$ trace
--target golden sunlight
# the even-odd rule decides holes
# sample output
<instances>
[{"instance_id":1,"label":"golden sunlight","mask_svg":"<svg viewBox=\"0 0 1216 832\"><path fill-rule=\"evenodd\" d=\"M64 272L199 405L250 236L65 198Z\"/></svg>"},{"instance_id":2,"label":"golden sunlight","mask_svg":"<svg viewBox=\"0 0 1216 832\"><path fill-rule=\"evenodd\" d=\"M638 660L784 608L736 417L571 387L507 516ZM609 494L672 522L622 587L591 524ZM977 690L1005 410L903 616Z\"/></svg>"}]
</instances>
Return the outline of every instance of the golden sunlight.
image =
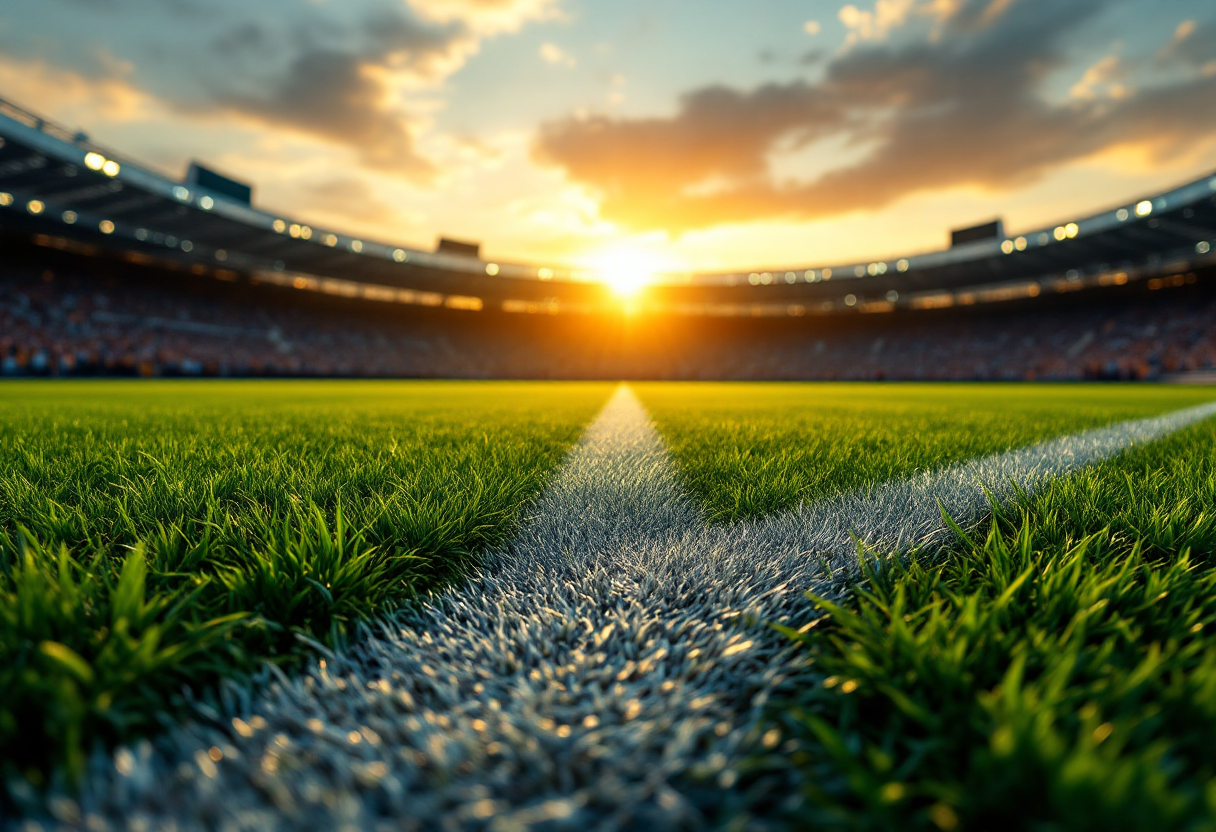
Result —
<instances>
[{"instance_id":1,"label":"golden sunlight","mask_svg":"<svg viewBox=\"0 0 1216 832\"><path fill-rule=\"evenodd\" d=\"M660 268L657 259L652 255L632 249L612 249L596 259L595 268L604 284L611 288L614 293L625 298L632 297L653 281Z\"/></svg>"}]
</instances>

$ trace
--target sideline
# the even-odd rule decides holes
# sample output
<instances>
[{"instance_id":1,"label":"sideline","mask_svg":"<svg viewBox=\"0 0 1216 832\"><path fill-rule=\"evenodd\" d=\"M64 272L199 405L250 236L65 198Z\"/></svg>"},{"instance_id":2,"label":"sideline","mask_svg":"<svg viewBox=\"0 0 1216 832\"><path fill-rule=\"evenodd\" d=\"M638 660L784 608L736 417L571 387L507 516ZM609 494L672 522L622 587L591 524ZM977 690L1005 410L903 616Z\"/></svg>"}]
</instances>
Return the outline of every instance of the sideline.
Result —
<instances>
[{"instance_id":1,"label":"sideline","mask_svg":"<svg viewBox=\"0 0 1216 832\"><path fill-rule=\"evenodd\" d=\"M511 545L490 555L479 576L380 626L345 655L318 662L297 679L277 678L223 719L177 727L155 743L120 750L94 767L82 799L82 811L125 828L173 822L177 829L529 829L699 828L731 808L736 765L751 751L781 742L757 729L766 699L797 670L795 653L756 621L787 620L805 609L804 590L852 577L857 569L854 539L896 553L939 540L947 532L938 503L965 525L982 519L990 508L986 491L1004 500L1058 477L1216 414L1216 403L1090 431L974 461L744 525L712 528L684 491L663 443L634 393L622 384L568 456Z\"/></svg>"}]
</instances>

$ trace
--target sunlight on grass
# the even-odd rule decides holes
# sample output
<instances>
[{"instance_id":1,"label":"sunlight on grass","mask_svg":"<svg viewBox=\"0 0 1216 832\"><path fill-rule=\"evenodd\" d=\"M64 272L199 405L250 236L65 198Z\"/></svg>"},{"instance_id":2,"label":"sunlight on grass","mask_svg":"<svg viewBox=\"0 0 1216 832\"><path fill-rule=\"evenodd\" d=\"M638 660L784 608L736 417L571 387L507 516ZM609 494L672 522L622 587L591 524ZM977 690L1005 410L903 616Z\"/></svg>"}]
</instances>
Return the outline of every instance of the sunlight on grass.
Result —
<instances>
[{"instance_id":1,"label":"sunlight on grass","mask_svg":"<svg viewBox=\"0 0 1216 832\"><path fill-rule=\"evenodd\" d=\"M612 390L608 384L241 382L5 383L0 408L0 745L6 749L3 763L38 780L60 762L76 774L93 742L114 742L152 729L186 683L195 686L253 669L260 661L289 662L306 648L298 636L331 641L352 624L461 577L485 549L509 537L526 502L532 498Z\"/></svg>"},{"instance_id":2,"label":"sunlight on grass","mask_svg":"<svg viewBox=\"0 0 1216 832\"><path fill-rule=\"evenodd\" d=\"M777 800L803 824L830 829L1003 829L1016 816L1018 829L1210 829L1216 804L1216 561L1216 424L1209 422L1053 484L1016 508L998 511L986 536L960 539L943 553L869 575L868 583L837 603L819 599L824 618L802 632L785 630L804 650L807 670L770 708L771 724L783 741L782 751L756 759L750 772L758 802Z\"/></svg>"},{"instance_id":3,"label":"sunlight on grass","mask_svg":"<svg viewBox=\"0 0 1216 832\"><path fill-rule=\"evenodd\" d=\"M1203 388L1115 385L1013 385L985 384L643 383L634 387L649 409L691 488L712 520L720 522L751 518L899 477L1120 420L1145 417L1216 399L1216 391Z\"/></svg>"}]
</instances>

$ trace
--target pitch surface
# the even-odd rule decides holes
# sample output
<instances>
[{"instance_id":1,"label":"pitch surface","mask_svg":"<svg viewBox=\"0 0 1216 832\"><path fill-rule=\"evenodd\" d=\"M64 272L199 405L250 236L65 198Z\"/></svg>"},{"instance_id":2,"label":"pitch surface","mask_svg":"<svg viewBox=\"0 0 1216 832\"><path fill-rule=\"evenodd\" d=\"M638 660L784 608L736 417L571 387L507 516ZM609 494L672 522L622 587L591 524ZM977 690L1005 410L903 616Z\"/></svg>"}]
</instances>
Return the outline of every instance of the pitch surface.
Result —
<instances>
[{"instance_id":1,"label":"pitch surface","mask_svg":"<svg viewBox=\"0 0 1216 832\"><path fill-rule=\"evenodd\" d=\"M271 681L255 699L229 698L229 710L167 736L158 750L124 751L94 772L85 803L96 816L224 823L248 827L400 824L404 816L428 826L486 825L507 829L539 824L667 827L721 820L747 801L736 785L744 763L778 742L764 721L766 701L805 668L797 653L755 622L816 616L800 592L809 587L832 594L857 574L849 532L888 555L939 540L947 526L936 506L940 500L956 518L970 525L990 508L985 491L1008 500L1015 484L1027 489L1212 415L1211 406L1100 430L925 475L746 527L710 528L686 496L644 414L627 393L619 393L558 475L518 539L465 587L395 619L383 632L296 680Z\"/></svg>"}]
</instances>

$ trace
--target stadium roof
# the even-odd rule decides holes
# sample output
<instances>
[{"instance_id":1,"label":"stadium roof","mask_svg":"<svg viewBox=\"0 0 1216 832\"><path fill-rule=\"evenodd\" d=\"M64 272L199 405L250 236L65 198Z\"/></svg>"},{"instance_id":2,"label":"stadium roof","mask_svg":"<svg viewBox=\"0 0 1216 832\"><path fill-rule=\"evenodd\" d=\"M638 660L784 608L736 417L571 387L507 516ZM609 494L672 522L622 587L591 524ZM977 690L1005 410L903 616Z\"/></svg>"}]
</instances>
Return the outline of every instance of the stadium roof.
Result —
<instances>
[{"instance_id":1,"label":"stadium roof","mask_svg":"<svg viewBox=\"0 0 1216 832\"><path fill-rule=\"evenodd\" d=\"M231 197L164 176L0 98L0 225L99 245L212 270L228 270L300 287L412 303L479 309L493 303L508 311L583 311L601 308L609 297L595 272L522 264L494 263L472 256L415 249L361 238L258 209ZM639 302L655 311L691 314L791 315L926 307L1037 296L1041 293L1123 283L1216 261L1216 175L1094 214L1022 234L878 261L730 273L666 276ZM393 287L390 297L374 297L369 287Z\"/></svg>"}]
</instances>

